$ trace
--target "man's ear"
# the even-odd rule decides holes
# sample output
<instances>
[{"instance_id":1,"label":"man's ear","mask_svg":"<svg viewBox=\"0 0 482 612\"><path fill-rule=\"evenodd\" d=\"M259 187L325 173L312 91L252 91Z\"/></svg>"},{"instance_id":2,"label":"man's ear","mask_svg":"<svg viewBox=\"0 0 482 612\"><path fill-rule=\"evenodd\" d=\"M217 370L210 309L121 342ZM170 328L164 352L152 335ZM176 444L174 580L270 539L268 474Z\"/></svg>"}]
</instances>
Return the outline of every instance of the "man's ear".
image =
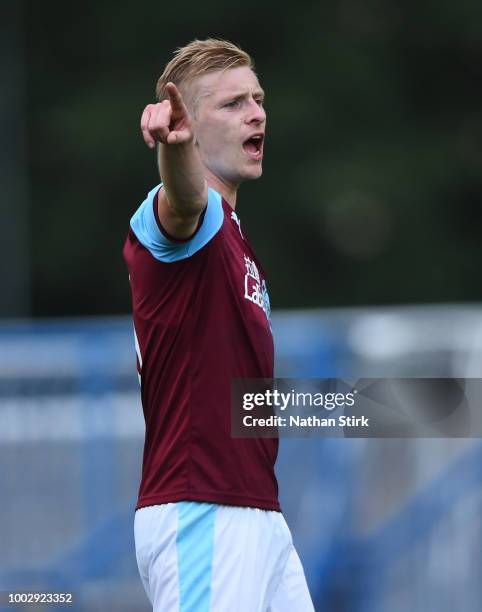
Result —
<instances>
[{"instance_id":1,"label":"man's ear","mask_svg":"<svg viewBox=\"0 0 482 612\"><path fill-rule=\"evenodd\" d=\"M198 140L196 130L195 122L192 118L191 120L191 129L193 136L193 143L196 147L198 144Z\"/></svg>"},{"instance_id":2,"label":"man's ear","mask_svg":"<svg viewBox=\"0 0 482 612\"><path fill-rule=\"evenodd\" d=\"M193 142L195 146L199 146L197 135L197 125L196 118L194 114L191 114L191 127L193 134Z\"/></svg>"}]
</instances>

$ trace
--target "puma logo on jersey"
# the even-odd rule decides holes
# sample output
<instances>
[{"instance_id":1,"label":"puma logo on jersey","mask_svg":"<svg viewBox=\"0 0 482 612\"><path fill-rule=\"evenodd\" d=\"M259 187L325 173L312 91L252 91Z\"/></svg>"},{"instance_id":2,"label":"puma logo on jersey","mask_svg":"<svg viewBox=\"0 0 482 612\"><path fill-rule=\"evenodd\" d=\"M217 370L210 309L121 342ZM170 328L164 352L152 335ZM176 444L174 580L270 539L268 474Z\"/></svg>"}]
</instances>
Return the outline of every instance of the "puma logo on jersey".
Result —
<instances>
[{"instance_id":1,"label":"puma logo on jersey","mask_svg":"<svg viewBox=\"0 0 482 612\"><path fill-rule=\"evenodd\" d=\"M241 230L241 229L239 217L237 215L233 210L231 213L231 219L234 220L238 227L240 234L244 241L244 237Z\"/></svg>"}]
</instances>

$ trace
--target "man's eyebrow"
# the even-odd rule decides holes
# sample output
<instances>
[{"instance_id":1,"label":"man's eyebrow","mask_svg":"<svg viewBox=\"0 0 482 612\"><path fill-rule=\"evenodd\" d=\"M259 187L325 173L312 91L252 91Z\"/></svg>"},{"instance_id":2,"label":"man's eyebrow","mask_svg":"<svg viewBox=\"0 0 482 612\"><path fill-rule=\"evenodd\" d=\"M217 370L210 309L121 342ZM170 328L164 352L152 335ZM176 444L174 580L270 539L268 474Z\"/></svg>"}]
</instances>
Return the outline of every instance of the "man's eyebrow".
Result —
<instances>
[{"instance_id":1,"label":"man's eyebrow","mask_svg":"<svg viewBox=\"0 0 482 612\"><path fill-rule=\"evenodd\" d=\"M246 91L240 91L236 92L226 93L221 94L221 100L227 100L229 99L234 100L245 97L249 96L250 92ZM253 96L263 99L265 98L265 93L263 89L258 89L253 92Z\"/></svg>"}]
</instances>

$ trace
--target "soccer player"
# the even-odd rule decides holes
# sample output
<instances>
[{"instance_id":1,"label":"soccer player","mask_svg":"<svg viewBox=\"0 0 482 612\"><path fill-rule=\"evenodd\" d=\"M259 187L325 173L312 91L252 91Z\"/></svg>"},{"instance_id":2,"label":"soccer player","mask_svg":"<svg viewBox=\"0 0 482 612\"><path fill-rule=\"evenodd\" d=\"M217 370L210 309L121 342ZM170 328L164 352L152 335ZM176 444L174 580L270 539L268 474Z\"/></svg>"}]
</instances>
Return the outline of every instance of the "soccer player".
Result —
<instances>
[{"instance_id":1,"label":"soccer player","mask_svg":"<svg viewBox=\"0 0 482 612\"><path fill-rule=\"evenodd\" d=\"M313 610L303 570L288 528L280 510L274 466L278 448L277 438L231 438L230 409L232 379L273 377L273 342L269 319L270 307L263 269L241 227L235 208L239 184L261 176L266 122L262 91L250 56L230 42L211 39L194 41L177 51L156 84L158 103L146 105L140 123L146 145L157 150L161 184L153 188L132 218L124 250L130 278L139 377L146 428L142 475L134 525L137 562L144 587L155 612L303 612Z\"/></svg>"}]
</instances>

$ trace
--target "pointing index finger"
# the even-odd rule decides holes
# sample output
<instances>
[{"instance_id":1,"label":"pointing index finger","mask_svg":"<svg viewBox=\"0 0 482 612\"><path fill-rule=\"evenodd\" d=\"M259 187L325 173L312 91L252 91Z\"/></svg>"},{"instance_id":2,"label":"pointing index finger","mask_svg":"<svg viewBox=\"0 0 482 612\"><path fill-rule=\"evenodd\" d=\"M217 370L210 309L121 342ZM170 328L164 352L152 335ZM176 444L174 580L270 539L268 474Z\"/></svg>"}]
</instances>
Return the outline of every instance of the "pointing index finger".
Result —
<instances>
[{"instance_id":1,"label":"pointing index finger","mask_svg":"<svg viewBox=\"0 0 482 612\"><path fill-rule=\"evenodd\" d=\"M166 86L167 93L169 97L169 102L170 100L172 110L175 112L179 112L181 111L187 113L187 109L184 103L182 96L177 87L173 82L168 82Z\"/></svg>"}]
</instances>

